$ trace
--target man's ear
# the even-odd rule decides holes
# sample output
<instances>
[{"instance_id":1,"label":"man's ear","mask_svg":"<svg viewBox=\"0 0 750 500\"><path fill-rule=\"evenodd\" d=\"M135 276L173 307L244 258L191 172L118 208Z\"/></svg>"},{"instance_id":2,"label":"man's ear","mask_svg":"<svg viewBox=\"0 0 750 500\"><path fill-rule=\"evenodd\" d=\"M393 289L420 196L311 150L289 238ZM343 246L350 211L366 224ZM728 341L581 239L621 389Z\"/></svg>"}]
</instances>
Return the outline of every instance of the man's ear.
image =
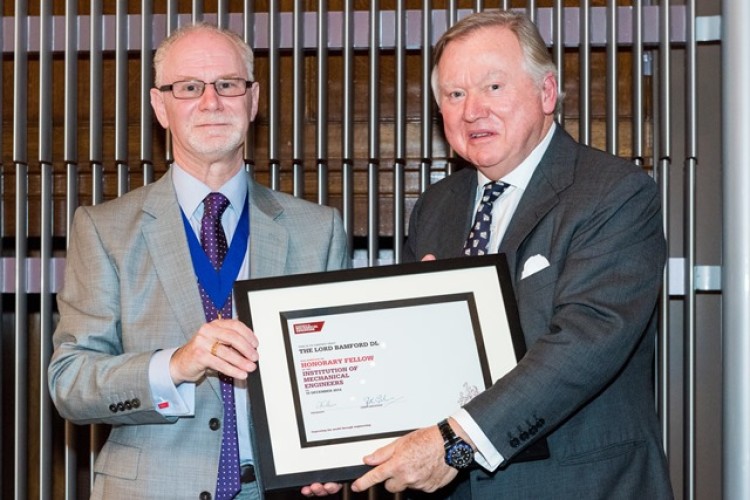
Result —
<instances>
[{"instance_id":1,"label":"man's ear","mask_svg":"<svg viewBox=\"0 0 750 500\"><path fill-rule=\"evenodd\" d=\"M250 96L249 97L250 101L249 106L250 106L249 113L250 120L251 122L255 120L257 114L259 101L259 82L254 82L251 86L249 92Z\"/></svg>"},{"instance_id":2,"label":"man's ear","mask_svg":"<svg viewBox=\"0 0 750 500\"><path fill-rule=\"evenodd\" d=\"M544 114L549 115L553 114L555 111L558 97L557 84L555 77L551 72L544 77L542 88L542 107Z\"/></svg>"},{"instance_id":3,"label":"man's ear","mask_svg":"<svg viewBox=\"0 0 750 500\"><path fill-rule=\"evenodd\" d=\"M159 90L153 87L150 91L150 101L155 114L157 119L161 125L164 129L168 129L169 125L169 121L167 115L165 107L164 98L164 93Z\"/></svg>"}]
</instances>

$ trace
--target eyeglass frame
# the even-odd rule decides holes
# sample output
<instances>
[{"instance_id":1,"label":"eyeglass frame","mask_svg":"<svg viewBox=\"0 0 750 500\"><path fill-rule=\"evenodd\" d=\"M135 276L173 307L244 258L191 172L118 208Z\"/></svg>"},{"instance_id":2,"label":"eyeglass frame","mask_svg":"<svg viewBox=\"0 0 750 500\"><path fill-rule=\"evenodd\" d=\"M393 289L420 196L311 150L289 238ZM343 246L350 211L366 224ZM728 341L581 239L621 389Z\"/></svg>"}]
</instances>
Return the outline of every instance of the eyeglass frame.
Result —
<instances>
[{"instance_id":1,"label":"eyeglass frame","mask_svg":"<svg viewBox=\"0 0 750 500\"><path fill-rule=\"evenodd\" d=\"M227 96L223 95L217 88L215 84L218 82L227 81L242 81L242 78L220 78L212 82L207 82L200 80L179 80L156 88L161 92L165 92L169 91L175 99L184 100L188 100L201 98L203 96L208 85L213 85L215 93L222 97L240 97L247 94L247 89L251 88L256 81L250 80L244 80L245 84L244 91L242 94ZM174 92L174 85L179 84L180 83L191 83L202 84L203 86L200 94L194 97L178 97Z\"/></svg>"}]
</instances>

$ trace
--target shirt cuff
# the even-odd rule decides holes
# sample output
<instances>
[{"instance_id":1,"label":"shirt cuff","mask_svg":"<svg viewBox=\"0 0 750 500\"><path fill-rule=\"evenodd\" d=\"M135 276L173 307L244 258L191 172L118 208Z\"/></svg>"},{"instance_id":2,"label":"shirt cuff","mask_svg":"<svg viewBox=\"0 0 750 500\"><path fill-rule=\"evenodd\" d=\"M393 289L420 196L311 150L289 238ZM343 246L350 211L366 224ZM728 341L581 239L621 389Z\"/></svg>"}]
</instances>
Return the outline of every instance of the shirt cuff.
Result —
<instances>
[{"instance_id":1,"label":"shirt cuff","mask_svg":"<svg viewBox=\"0 0 750 500\"><path fill-rule=\"evenodd\" d=\"M151 358L149 365L149 382L156 410L164 416L177 417L194 416L195 410L195 383L186 382L175 387L170 375L169 364L172 356L177 348L156 351Z\"/></svg>"},{"instance_id":2,"label":"shirt cuff","mask_svg":"<svg viewBox=\"0 0 750 500\"><path fill-rule=\"evenodd\" d=\"M494 446L484 433L465 409L459 409L452 417L462 428L467 435L471 438L477 449L475 456L475 460L478 465L491 472L495 470L504 462L504 458Z\"/></svg>"}]
</instances>

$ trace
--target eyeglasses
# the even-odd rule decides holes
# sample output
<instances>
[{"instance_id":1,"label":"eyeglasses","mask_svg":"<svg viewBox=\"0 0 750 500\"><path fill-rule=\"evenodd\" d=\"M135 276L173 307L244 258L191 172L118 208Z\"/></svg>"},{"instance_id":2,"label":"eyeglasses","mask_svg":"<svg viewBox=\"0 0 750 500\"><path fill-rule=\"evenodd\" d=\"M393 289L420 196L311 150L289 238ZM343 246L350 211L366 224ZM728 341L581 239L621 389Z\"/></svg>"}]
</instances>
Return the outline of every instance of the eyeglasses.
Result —
<instances>
[{"instance_id":1,"label":"eyeglasses","mask_svg":"<svg viewBox=\"0 0 750 500\"><path fill-rule=\"evenodd\" d=\"M158 87L158 90L162 92L171 91L174 97L178 99L194 99L202 96L207 85L213 85L216 92L219 96L228 97L238 97L246 94L248 88L252 86L254 82L245 80L240 78L229 78L225 79L219 79L213 82L204 82L199 80L179 81Z\"/></svg>"}]
</instances>

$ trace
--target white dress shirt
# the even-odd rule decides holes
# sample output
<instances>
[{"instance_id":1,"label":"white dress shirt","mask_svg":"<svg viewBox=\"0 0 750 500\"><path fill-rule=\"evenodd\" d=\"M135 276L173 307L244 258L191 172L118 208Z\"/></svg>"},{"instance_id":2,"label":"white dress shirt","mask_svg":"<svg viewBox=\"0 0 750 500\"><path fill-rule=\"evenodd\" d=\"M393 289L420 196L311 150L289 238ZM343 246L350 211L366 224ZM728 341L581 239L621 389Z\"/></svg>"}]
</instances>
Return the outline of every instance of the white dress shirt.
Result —
<instances>
[{"instance_id":1,"label":"white dress shirt","mask_svg":"<svg viewBox=\"0 0 750 500\"><path fill-rule=\"evenodd\" d=\"M549 145L557 125L554 123L544 138L523 162L500 180L510 185L493 204L489 249L490 253L497 253L503 237L536 168L541 160ZM504 458L498 451L465 409L461 409L452 416L468 435L477 447L475 458L478 464L490 471L494 471L503 463ZM478 184L475 202L475 213L481 199L485 184L491 181L477 169Z\"/></svg>"}]
</instances>

